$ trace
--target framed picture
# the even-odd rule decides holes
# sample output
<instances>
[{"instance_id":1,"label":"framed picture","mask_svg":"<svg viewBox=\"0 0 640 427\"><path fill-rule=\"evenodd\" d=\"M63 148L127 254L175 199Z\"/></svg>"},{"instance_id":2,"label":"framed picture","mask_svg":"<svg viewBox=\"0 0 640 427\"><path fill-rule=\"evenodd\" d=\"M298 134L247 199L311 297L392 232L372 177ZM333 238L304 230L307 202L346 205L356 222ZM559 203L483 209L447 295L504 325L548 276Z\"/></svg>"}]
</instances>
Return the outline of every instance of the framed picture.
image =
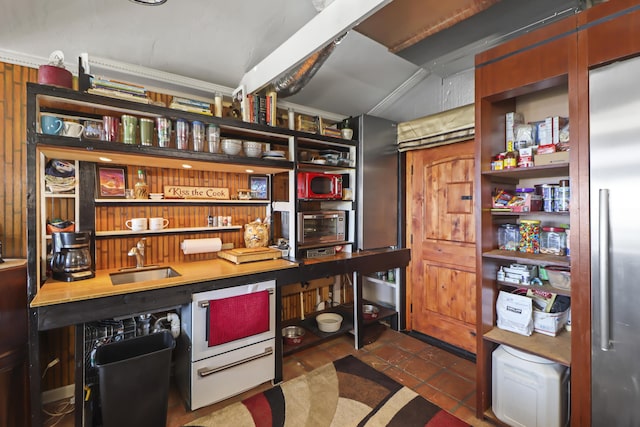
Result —
<instances>
[{"instance_id":1,"label":"framed picture","mask_svg":"<svg viewBox=\"0 0 640 427\"><path fill-rule=\"evenodd\" d=\"M125 166L101 165L96 165L96 175L97 197L100 198L125 198L125 190L127 187L127 170Z\"/></svg>"},{"instance_id":2,"label":"framed picture","mask_svg":"<svg viewBox=\"0 0 640 427\"><path fill-rule=\"evenodd\" d=\"M249 178L249 188L251 191L251 198L261 200L268 200L270 196L269 193L269 177L266 175L251 175Z\"/></svg>"}]
</instances>

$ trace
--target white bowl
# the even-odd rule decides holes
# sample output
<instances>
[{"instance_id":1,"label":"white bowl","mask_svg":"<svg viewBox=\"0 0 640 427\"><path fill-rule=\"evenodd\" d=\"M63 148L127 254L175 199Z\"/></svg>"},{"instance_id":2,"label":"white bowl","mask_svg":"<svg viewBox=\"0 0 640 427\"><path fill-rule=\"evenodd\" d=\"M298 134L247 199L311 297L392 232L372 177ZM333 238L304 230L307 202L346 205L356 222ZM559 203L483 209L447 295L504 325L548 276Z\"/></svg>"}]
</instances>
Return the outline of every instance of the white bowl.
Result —
<instances>
[{"instance_id":1,"label":"white bowl","mask_svg":"<svg viewBox=\"0 0 640 427\"><path fill-rule=\"evenodd\" d=\"M248 141L244 141L243 143L244 151L247 157L260 157L262 153L262 144L258 142Z\"/></svg>"},{"instance_id":2,"label":"white bowl","mask_svg":"<svg viewBox=\"0 0 640 427\"><path fill-rule=\"evenodd\" d=\"M343 319L342 316L336 313L323 313L316 316L316 320L320 331L325 332L335 332L339 330Z\"/></svg>"},{"instance_id":3,"label":"white bowl","mask_svg":"<svg viewBox=\"0 0 640 427\"><path fill-rule=\"evenodd\" d=\"M241 140L233 139L223 139L222 142L222 149L225 154L231 155L235 155L239 154L242 148L242 142Z\"/></svg>"}]
</instances>

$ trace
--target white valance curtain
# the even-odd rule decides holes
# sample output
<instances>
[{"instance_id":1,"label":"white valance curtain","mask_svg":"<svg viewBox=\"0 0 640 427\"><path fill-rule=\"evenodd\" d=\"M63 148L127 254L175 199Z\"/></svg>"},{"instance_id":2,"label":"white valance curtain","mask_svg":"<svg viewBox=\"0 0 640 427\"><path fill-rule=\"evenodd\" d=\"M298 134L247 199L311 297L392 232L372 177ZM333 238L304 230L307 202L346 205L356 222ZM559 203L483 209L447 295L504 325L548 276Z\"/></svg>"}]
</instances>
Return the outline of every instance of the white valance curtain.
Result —
<instances>
[{"instance_id":1,"label":"white valance curtain","mask_svg":"<svg viewBox=\"0 0 640 427\"><path fill-rule=\"evenodd\" d=\"M418 149L427 148L459 142L472 139L475 133L475 106L472 104L466 106L460 107L411 121L398 124L398 135L397 139L398 149L401 152Z\"/></svg>"}]
</instances>

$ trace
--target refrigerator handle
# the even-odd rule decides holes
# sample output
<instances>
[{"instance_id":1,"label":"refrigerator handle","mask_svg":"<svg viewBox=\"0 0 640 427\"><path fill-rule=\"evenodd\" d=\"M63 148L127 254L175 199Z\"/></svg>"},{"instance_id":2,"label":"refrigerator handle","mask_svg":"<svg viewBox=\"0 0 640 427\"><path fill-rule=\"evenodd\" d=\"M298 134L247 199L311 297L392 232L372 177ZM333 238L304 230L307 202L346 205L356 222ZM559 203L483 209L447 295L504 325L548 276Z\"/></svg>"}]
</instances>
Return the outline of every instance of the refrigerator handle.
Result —
<instances>
[{"instance_id":1,"label":"refrigerator handle","mask_svg":"<svg viewBox=\"0 0 640 427\"><path fill-rule=\"evenodd\" d=\"M609 189L599 189L599 268L600 314L600 346L603 351L607 351L610 349L609 324L610 319L609 312L609 215Z\"/></svg>"}]
</instances>

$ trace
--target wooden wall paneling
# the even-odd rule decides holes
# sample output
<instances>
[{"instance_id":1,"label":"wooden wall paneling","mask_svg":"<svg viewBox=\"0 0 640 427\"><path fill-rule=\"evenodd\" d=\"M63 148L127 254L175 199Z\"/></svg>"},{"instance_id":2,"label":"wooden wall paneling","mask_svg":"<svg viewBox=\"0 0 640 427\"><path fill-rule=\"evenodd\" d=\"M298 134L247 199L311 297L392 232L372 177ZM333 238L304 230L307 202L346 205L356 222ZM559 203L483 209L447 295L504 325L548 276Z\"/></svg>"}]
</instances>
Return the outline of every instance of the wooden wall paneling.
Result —
<instances>
[{"instance_id":1,"label":"wooden wall paneling","mask_svg":"<svg viewBox=\"0 0 640 427\"><path fill-rule=\"evenodd\" d=\"M589 165L589 106L587 101L589 97L588 76L589 71L587 55L588 45L584 32L578 32L576 47L571 53L575 60L575 68L571 71L575 78L569 80L569 92L576 95L569 97L569 107L571 123L571 140L572 148L570 152L571 212L571 229L570 244L572 249L571 272L575 285L572 290L571 301L572 305L571 358L571 426L575 427L591 425L591 272L590 234Z\"/></svg>"},{"instance_id":2,"label":"wooden wall paneling","mask_svg":"<svg viewBox=\"0 0 640 427\"><path fill-rule=\"evenodd\" d=\"M576 15L561 20L476 55L476 70L480 66L486 67L499 61L501 70L497 73L488 73L483 77L482 86L478 88L478 82L476 78L476 94L479 89L485 98L494 94L503 94L511 97L519 95L521 91L529 92L533 90L529 85L534 85L537 90L546 87L556 86L557 82L548 82L549 77L566 75L568 65L567 58L565 54L576 30ZM515 89L516 93L509 93Z\"/></svg>"},{"instance_id":3,"label":"wooden wall paneling","mask_svg":"<svg viewBox=\"0 0 640 427\"><path fill-rule=\"evenodd\" d=\"M37 71L16 65L0 63L0 142L2 146L0 150L0 161L3 166L2 179L3 183L0 187L0 201L3 205L0 209L0 238L3 244L3 255L7 257L26 258L26 176L23 172L26 166L26 82L37 80Z\"/></svg>"},{"instance_id":4,"label":"wooden wall paneling","mask_svg":"<svg viewBox=\"0 0 640 427\"><path fill-rule=\"evenodd\" d=\"M638 35L640 26L640 5L638 0L617 0L601 4L586 11L578 16L578 24L581 31L581 37L586 37L585 43L582 47L587 54L586 59L587 68L606 64L610 62L638 55L640 51L640 39ZM609 19L612 14L618 15L613 19Z\"/></svg>"}]
</instances>

